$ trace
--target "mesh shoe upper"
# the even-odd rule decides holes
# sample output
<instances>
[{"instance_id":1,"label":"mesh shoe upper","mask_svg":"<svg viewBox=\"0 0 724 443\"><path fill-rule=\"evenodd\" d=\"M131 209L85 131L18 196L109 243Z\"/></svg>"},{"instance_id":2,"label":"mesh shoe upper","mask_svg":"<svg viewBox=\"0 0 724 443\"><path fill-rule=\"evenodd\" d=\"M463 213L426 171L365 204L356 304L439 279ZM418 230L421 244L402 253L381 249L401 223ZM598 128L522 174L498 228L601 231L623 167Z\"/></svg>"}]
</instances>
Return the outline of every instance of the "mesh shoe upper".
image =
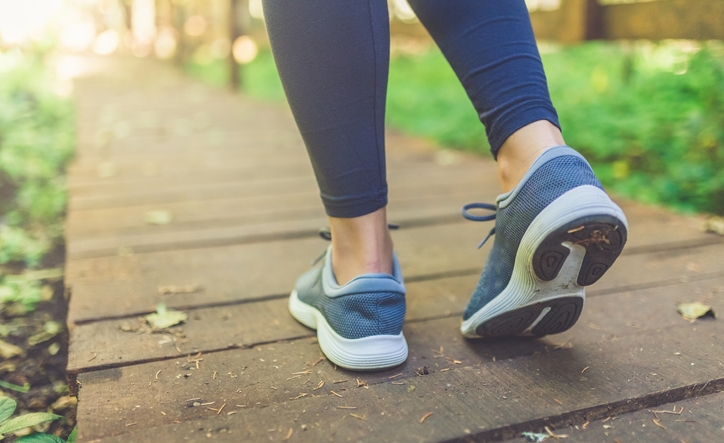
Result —
<instances>
[{"instance_id":1,"label":"mesh shoe upper","mask_svg":"<svg viewBox=\"0 0 724 443\"><path fill-rule=\"evenodd\" d=\"M330 246L321 267L315 267L300 277L296 285L297 295L299 300L316 308L325 318L334 331L341 336L348 339L355 339L377 335L398 335L402 330L406 310L405 301L405 289L397 259L393 257L393 275L385 274L367 274L359 276L342 286L338 285L332 271Z\"/></svg>"},{"instance_id":2,"label":"mesh shoe upper","mask_svg":"<svg viewBox=\"0 0 724 443\"><path fill-rule=\"evenodd\" d=\"M548 150L537 159L515 189L498 197L494 245L488 258L479 282L463 315L465 321L503 291L511 279L517 250L526 231L536 216L553 201L569 190L584 185L591 185L603 189L586 160L570 147L557 147Z\"/></svg>"}]
</instances>

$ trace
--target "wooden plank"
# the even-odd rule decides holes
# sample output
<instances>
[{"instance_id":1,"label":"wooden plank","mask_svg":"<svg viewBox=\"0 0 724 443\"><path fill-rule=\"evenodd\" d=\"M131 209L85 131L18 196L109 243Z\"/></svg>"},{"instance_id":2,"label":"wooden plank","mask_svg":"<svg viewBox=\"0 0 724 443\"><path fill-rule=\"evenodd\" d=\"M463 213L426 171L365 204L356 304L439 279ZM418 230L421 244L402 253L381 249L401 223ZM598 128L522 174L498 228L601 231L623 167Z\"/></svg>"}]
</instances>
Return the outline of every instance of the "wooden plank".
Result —
<instances>
[{"instance_id":1,"label":"wooden plank","mask_svg":"<svg viewBox=\"0 0 724 443\"><path fill-rule=\"evenodd\" d=\"M685 442L711 442L720 441L724 432L724 393L716 393L704 396L700 396L655 407L615 417L610 420L591 421L583 430L582 425L560 429L557 433L568 435L566 443L603 442ZM522 438L515 441L522 443ZM667 411L655 413L651 411Z\"/></svg>"},{"instance_id":2,"label":"wooden plank","mask_svg":"<svg viewBox=\"0 0 724 443\"><path fill-rule=\"evenodd\" d=\"M77 325L72 330L68 371L75 372L112 365L174 357L180 353L215 350L251 346L259 343L283 340L304 335L304 330L300 328L287 312L286 297L271 300L217 307L200 308L192 310L189 320L183 328L184 340L176 340L172 335L163 339L164 345L159 345L159 336L148 334L134 334L121 330L141 324L135 317ZM474 276L449 278L444 281L418 282L409 283L407 299L408 308L406 320L411 322L442 316L452 316L458 323L460 313L463 309L476 282ZM689 297L681 298L681 284L634 291L639 298L656 297L657 304L666 299L665 309L671 311L672 322L681 321L671 304L675 301L686 301ZM619 300L628 296L615 293L602 297L591 297L589 301L595 306L609 302L593 300ZM717 288L721 278L690 283L692 288ZM635 327L647 324L650 320L634 314L624 319ZM593 322L597 324L609 324L613 321L603 317ZM241 319L224 323L220 322L221 318ZM597 307L593 318L605 309ZM613 308L620 310L623 304L615 303ZM606 315L617 315L611 309ZM649 298L647 303L655 303Z\"/></svg>"},{"instance_id":3,"label":"wooden plank","mask_svg":"<svg viewBox=\"0 0 724 443\"><path fill-rule=\"evenodd\" d=\"M316 204L320 207L319 192L310 167L305 159L304 171L298 173L280 174L259 165L255 166L261 171L242 176L217 172L218 176L212 179L205 173L197 183L191 177L184 181L181 177L168 180L154 180L131 183L126 186L115 183L92 190L84 197L76 197L71 201L73 210L78 213L78 222L104 215L110 220L121 211L135 211L140 207L166 205L182 209L184 204L190 204L188 212L194 211L194 205L224 200L216 205L234 204L233 200L239 200L238 205L250 200L263 202L277 197L298 196L317 197ZM447 168L434 164L420 164L390 172L390 199L420 198L429 195L442 195L460 193L480 193L479 188L484 185L485 195L495 197L500 192L495 170L490 163L481 161L482 165L463 165ZM413 179L425 176L425 181ZM300 168L292 164L289 168Z\"/></svg>"},{"instance_id":4,"label":"wooden plank","mask_svg":"<svg viewBox=\"0 0 724 443\"><path fill-rule=\"evenodd\" d=\"M79 189L74 189L69 205L73 210L124 207L132 207L139 204L163 204L181 201L202 201L214 199L224 199L248 196L271 196L282 194L305 192L317 195L318 190L310 169L308 174L294 174L290 176L277 176L272 172L253 174L247 178L228 181L189 183L179 179L157 182L155 187L149 187L147 183L130 184L113 190L113 186L103 187L99 189L87 188L87 195L82 195ZM479 189L481 185L490 183L489 188L497 194L499 190L496 173L491 167L492 163L480 162L488 165L489 169L472 167L464 165L454 168L441 168L437 165L419 166L389 174L388 181L392 193L412 189L420 193L430 189L442 188L437 193ZM483 181L487 175L488 179Z\"/></svg>"},{"instance_id":5,"label":"wooden plank","mask_svg":"<svg viewBox=\"0 0 724 443\"><path fill-rule=\"evenodd\" d=\"M121 255L69 260L65 279L73 293L69 315L70 322L148 312L161 302L180 307L202 304L224 303L287 293L297 278L327 245L314 234L323 221L317 218L308 224L309 238L230 245L228 239L218 244L224 248L210 247L187 250L172 250L143 254L127 252ZM455 224L403 228L392 234L408 281L438 275L478 275L492 245L492 241L479 251L474 246L484 234L487 227L463 221ZM671 240L666 234L708 240L709 236L692 229L687 230L679 225L663 225L665 229L636 224L632 226L629 248L634 252L638 248L643 255L624 253L619 262L593 290L608 290L618 287L692 277L721 270L717 256L722 246L711 245L700 249L645 253L642 241ZM204 292L166 296L158 293L158 286L198 285ZM275 269L275 279L268 279L269 269ZM106 294L102 300L97 297L99 293Z\"/></svg>"},{"instance_id":6,"label":"wooden plank","mask_svg":"<svg viewBox=\"0 0 724 443\"><path fill-rule=\"evenodd\" d=\"M120 251L147 252L205 247L314 236L318 227L326 225L326 219L319 204L301 209L295 218L283 217L275 212L264 214L249 214L245 217L214 221L210 220L208 230L203 223L192 223L188 226L148 226L138 227L138 231L115 237L98 236L67 241L68 258L75 259L117 255ZM655 248L686 248L711 243L722 243L723 238L698 232L696 220L683 217L672 217L672 224L660 224L651 219L635 220L635 211L630 216L631 253L638 253ZM445 195L444 189L440 195L432 194L427 202L425 193L409 199L399 199L391 195L391 203L388 213L391 220L405 227L423 224L455 223L464 221L457 215L462 204L475 200L486 200L485 194L479 199L469 195L455 192ZM426 204L436 200L442 199L443 204ZM250 224L240 224L241 219L250 221ZM488 201L494 199L490 193ZM271 221L263 221L267 216ZM141 216L135 213L136 220Z\"/></svg>"},{"instance_id":7,"label":"wooden plank","mask_svg":"<svg viewBox=\"0 0 724 443\"><path fill-rule=\"evenodd\" d=\"M457 331L457 318L408 323L405 328L411 351L410 360L402 367L380 373L355 373L333 368L327 361L317 362L320 354L316 344L308 339L262 345L251 349L203 354L197 370L193 357L182 356L168 360L78 375L81 382L79 423L85 440L180 422L170 427L189 432L194 427L208 429L202 418L218 419L214 411L191 406L187 399L200 398L199 403L215 401L211 408L227 404L226 412L239 411L221 422L235 433L246 427L255 437L282 426L282 438L295 418L308 425L316 423L337 439L354 429L347 410L334 409L339 405L356 406L354 412L374 421L365 441L373 441L387 428L398 427L421 441L436 441L465 436L465 428L480 438L511 437L523 430L536 430L545 425L562 426L649 407L693 394L694 389L709 392L724 387L722 327L716 320L688 324L676 313L672 302L684 291L697 291L690 283L667 293L643 292L591 299L581 326L560 336L539 340L488 342L464 340ZM622 305L650 320L633 329L619 314ZM430 427L421 427L418 421L427 411L436 413ZM304 419L326 410L335 420ZM596 323L609 321L614 334L602 332ZM427 365L431 375L417 377L416 369ZM295 438L319 439L320 434L299 433ZM356 378L366 381L369 389L357 388ZM149 435L168 435L169 427ZM716 309L724 308L720 299L713 299ZM243 417L261 420L256 426ZM318 391L312 390L323 380L324 384ZM82 411L94 411L91 418ZM216 428L217 421L207 425Z\"/></svg>"}]
</instances>

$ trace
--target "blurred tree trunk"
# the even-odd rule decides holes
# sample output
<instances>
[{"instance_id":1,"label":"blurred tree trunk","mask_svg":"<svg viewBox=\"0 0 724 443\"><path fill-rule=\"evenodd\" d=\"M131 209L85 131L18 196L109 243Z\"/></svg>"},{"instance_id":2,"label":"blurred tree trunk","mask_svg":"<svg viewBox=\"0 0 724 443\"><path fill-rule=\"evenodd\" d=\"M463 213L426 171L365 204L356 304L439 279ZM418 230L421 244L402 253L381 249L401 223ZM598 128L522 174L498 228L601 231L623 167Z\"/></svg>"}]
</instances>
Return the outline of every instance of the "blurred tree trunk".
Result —
<instances>
[{"instance_id":1,"label":"blurred tree trunk","mask_svg":"<svg viewBox=\"0 0 724 443\"><path fill-rule=\"evenodd\" d=\"M246 2L241 0L229 0L229 38L231 45L231 49L228 60L229 64L229 85L232 90L237 91L241 86L241 75L239 63L235 60L233 46L237 38L243 35L244 30L242 25L243 15L243 8L246 4Z\"/></svg>"}]
</instances>

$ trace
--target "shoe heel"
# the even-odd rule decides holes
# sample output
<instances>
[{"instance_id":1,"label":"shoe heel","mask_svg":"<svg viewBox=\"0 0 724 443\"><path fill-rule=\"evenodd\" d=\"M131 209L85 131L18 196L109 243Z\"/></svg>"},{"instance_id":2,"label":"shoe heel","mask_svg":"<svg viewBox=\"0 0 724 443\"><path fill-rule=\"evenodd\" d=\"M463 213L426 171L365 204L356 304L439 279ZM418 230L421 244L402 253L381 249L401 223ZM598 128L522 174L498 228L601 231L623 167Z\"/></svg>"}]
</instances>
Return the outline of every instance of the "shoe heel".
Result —
<instances>
[{"instance_id":1,"label":"shoe heel","mask_svg":"<svg viewBox=\"0 0 724 443\"><path fill-rule=\"evenodd\" d=\"M576 245L584 247L586 249L576 281L579 286L588 286L599 280L619 256L627 240L627 230L624 222L614 216L608 215L588 215L571 221L559 227L549 234L539 245L534 253L532 263L535 274L541 281L550 281L556 278L571 251L570 247Z\"/></svg>"}]
</instances>

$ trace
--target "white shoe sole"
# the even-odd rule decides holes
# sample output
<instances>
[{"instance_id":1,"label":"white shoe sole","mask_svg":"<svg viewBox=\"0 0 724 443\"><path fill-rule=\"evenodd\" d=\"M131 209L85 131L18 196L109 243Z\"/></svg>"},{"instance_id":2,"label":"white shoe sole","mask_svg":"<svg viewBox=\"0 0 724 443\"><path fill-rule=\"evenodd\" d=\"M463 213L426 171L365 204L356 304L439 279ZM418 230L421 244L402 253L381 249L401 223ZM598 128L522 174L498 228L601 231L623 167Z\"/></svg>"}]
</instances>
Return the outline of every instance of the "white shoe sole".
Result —
<instances>
[{"instance_id":1,"label":"white shoe sole","mask_svg":"<svg viewBox=\"0 0 724 443\"><path fill-rule=\"evenodd\" d=\"M355 339L348 339L341 336L334 331L319 310L299 300L296 289L291 292L289 300L289 309L293 317L305 326L317 330L317 335L320 348L331 362L341 367L354 370L377 370L389 368L400 365L407 359L408 349L406 341L402 332L397 335L378 335Z\"/></svg>"},{"instance_id":2,"label":"white shoe sole","mask_svg":"<svg viewBox=\"0 0 724 443\"><path fill-rule=\"evenodd\" d=\"M621 209L599 188L587 185L575 188L563 194L544 209L532 222L524 234L518 249L510 282L500 294L462 323L461 331L464 336L472 338L531 335L538 336L562 332L570 328L579 318L585 299L584 287L597 281L619 255L625 243L628 229L627 221Z\"/></svg>"}]
</instances>

